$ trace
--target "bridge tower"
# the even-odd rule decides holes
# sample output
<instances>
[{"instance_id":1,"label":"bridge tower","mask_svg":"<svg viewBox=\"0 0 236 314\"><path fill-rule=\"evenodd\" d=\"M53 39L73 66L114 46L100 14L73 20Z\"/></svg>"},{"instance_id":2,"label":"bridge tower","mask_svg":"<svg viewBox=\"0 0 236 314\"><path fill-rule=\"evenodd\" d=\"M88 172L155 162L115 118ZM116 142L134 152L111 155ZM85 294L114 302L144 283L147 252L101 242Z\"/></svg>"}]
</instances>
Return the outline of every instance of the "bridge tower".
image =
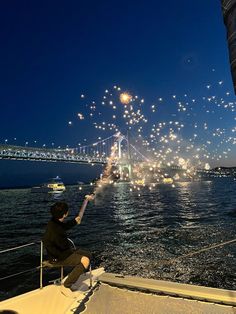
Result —
<instances>
[{"instance_id":1,"label":"bridge tower","mask_svg":"<svg viewBox=\"0 0 236 314\"><path fill-rule=\"evenodd\" d=\"M129 138L129 134L127 134L127 137L121 134L120 133L117 137L118 149L118 162L117 162L121 179L123 180L128 179L126 178L132 179L133 175L132 170L132 160L131 155ZM127 151L125 156L123 155L122 154L122 142L126 142L127 147Z\"/></svg>"}]
</instances>

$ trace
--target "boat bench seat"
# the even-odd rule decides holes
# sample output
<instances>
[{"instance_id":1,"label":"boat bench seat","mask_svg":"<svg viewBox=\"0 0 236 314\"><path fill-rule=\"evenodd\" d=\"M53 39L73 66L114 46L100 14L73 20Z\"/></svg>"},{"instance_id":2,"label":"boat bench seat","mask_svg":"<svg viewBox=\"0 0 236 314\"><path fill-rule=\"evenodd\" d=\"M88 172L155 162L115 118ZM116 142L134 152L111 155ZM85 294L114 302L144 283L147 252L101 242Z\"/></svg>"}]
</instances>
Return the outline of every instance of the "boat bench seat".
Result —
<instances>
[{"instance_id":1,"label":"boat bench seat","mask_svg":"<svg viewBox=\"0 0 236 314\"><path fill-rule=\"evenodd\" d=\"M63 267L63 265L51 263L49 260L44 260L42 263L42 267L47 267L51 268L58 267Z\"/></svg>"},{"instance_id":2,"label":"boat bench seat","mask_svg":"<svg viewBox=\"0 0 236 314\"><path fill-rule=\"evenodd\" d=\"M43 260L45 261L42 261L40 269L40 274L41 272L40 277L42 278L43 267L44 268L61 268L61 269L60 281L61 285L64 277L64 268L63 270L64 265L56 264L52 263L48 260Z\"/></svg>"}]
</instances>

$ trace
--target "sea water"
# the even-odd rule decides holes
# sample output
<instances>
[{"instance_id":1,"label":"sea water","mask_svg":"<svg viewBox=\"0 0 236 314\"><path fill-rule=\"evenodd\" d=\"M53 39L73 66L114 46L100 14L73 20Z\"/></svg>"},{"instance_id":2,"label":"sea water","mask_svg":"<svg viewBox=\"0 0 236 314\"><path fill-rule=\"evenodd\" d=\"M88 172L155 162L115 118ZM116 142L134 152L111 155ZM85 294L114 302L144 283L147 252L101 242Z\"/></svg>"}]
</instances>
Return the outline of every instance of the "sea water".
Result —
<instances>
[{"instance_id":1,"label":"sea water","mask_svg":"<svg viewBox=\"0 0 236 314\"><path fill-rule=\"evenodd\" d=\"M168 185L159 185L151 190L146 187L131 191L130 185L122 183L105 187L93 203L88 205L83 218L82 224L74 227L68 234L77 247L89 249L93 254L92 267L102 266L109 272L177 282L229 289L236 289L236 242L231 244L186 257L182 256L225 241L236 239L236 182L231 178L218 178L211 181L176 183L175 187ZM78 212L85 195L93 192L93 187L85 184L81 190L76 186L68 186L66 192L60 195L37 193L31 193L30 189L14 189L0 190L0 211L1 215L0 236L0 251L20 245L35 242L37 244L18 250L0 254L0 299L2 300L39 287L39 272L36 268L40 262L40 240L50 216L50 206L57 201L65 201L69 204L70 212L68 219L74 217ZM43 280L45 286L51 280L60 276L59 270L45 270ZM33 270L26 273L5 279L1 278L27 270Z\"/></svg>"}]
</instances>

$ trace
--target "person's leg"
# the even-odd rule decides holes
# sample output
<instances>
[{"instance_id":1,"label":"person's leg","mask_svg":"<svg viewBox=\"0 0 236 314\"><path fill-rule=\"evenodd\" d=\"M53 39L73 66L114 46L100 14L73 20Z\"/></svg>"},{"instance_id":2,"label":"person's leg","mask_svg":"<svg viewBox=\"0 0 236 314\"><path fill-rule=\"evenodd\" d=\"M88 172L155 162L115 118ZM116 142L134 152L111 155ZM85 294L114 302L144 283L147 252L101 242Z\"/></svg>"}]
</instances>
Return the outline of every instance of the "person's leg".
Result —
<instances>
[{"instance_id":1,"label":"person's leg","mask_svg":"<svg viewBox=\"0 0 236 314\"><path fill-rule=\"evenodd\" d=\"M71 288L71 287L85 271L86 270L83 265L84 264L80 263L76 266L75 266L71 273L70 273L64 283L64 286L67 288Z\"/></svg>"},{"instance_id":2,"label":"person's leg","mask_svg":"<svg viewBox=\"0 0 236 314\"><path fill-rule=\"evenodd\" d=\"M90 262L90 259L87 257L88 255L91 256L91 254L82 250L77 250L61 263L65 266L75 266L71 273L68 276L64 283L64 286L68 288L69 288L77 281L81 274L83 274L89 266ZM84 252L87 256L85 256L83 254Z\"/></svg>"}]
</instances>

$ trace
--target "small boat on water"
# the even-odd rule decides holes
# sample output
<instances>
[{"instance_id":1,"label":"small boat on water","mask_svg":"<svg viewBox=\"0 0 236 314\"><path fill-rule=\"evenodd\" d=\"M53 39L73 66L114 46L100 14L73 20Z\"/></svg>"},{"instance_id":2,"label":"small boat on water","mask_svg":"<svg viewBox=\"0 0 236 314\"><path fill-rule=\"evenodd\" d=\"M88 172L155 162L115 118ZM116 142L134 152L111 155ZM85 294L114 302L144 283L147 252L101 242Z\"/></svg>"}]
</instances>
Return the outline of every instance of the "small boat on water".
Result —
<instances>
[{"instance_id":1,"label":"small boat on water","mask_svg":"<svg viewBox=\"0 0 236 314\"><path fill-rule=\"evenodd\" d=\"M163 183L166 184L172 184L173 183L173 179L169 177L164 177L163 179Z\"/></svg>"},{"instance_id":2,"label":"small boat on water","mask_svg":"<svg viewBox=\"0 0 236 314\"><path fill-rule=\"evenodd\" d=\"M145 184L145 180L143 179L137 179L139 180L135 180L134 183L136 185L140 185L144 186Z\"/></svg>"},{"instance_id":3,"label":"small boat on water","mask_svg":"<svg viewBox=\"0 0 236 314\"><path fill-rule=\"evenodd\" d=\"M53 178L46 183L40 186L32 187L31 190L32 193L61 193L65 191L66 189L64 184L59 176Z\"/></svg>"}]
</instances>

